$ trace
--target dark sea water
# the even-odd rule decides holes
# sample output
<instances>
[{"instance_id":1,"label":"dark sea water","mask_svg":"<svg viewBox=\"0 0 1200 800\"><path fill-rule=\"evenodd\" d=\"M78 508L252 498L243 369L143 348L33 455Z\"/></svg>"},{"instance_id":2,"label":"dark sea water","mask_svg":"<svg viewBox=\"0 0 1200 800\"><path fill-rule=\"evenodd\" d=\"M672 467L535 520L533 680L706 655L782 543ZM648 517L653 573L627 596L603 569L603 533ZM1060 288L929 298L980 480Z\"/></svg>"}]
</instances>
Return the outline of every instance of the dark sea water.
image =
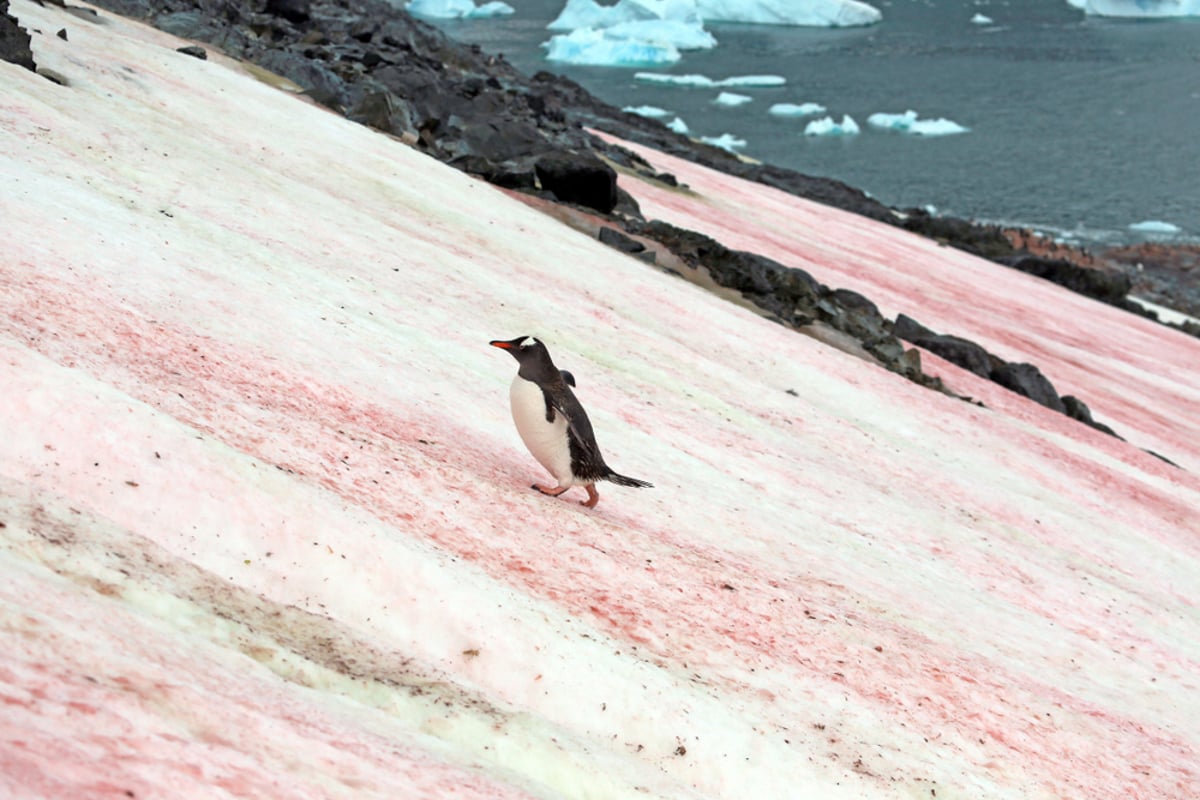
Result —
<instances>
[{"instance_id":1,"label":"dark sea water","mask_svg":"<svg viewBox=\"0 0 1200 800\"><path fill-rule=\"evenodd\" d=\"M572 67L544 61L541 45L552 34L544 27L561 10L563 0L508 0L517 14L492 19L435 23L457 40L479 44L530 74L543 69L565 74L614 105L655 105L680 115L694 137L730 133L748 141L742 154L809 174L841 179L896 207L933 205L939 212L983 221L1023 225L1092 245L1146 240L1200 241L1200 20L1136 21L1086 17L1063 0L895 0L872 3L885 15L882 24L844 30L707 23L720 44L711 51L686 51L680 63L653 71L703 74L716 79L733 75L774 74L788 78L786 87L729 90L754 96L753 102L733 109L711 103L720 90L653 86L634 80L635 67ZM836 120L851 114L863 130L857 137L833 139L802 135L806 119L775 118L766 111L773 102L820 102ZM945 117L970 128L969 134L920 137L870 129L866 119L873 112L901 112L913 108L923 118ZM1176 236L1138 234L1127 226L1147 220L1166 221L1182 229ZM975 12L994 19L990 26L970 23Z\"/></svg>"}]
</instances>

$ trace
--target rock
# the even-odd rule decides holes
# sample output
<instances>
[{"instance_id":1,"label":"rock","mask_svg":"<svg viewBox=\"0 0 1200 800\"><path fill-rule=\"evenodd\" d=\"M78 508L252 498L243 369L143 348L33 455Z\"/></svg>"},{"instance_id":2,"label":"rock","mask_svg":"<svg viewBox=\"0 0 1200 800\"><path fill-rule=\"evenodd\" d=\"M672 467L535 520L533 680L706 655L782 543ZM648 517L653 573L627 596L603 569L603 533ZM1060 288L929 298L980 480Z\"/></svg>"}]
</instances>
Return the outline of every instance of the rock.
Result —
<instances>
[{"instance_id":1,"label":"rock","mask_svg":"<svg viewBox=\"0 0 1200 800\"><path fill-rule=\"evenodd\" d=\"M646 246L642 243L613 228L607 227L601 227L598 233L599 241L624 253L631 254L641 253L646 250Z\"/></svg>"},{"instance_id":2,"label":"rock","mask_svg":"<svg viewBox=\"0 0 1200 800\"><path fill-rule=\"evenodd\" d=\"M992 260L1009 257L1015 253L1015 249L1000 227L975 224L958 218L934 216L922 209L907 209L899 222L901 227L958 249Z\"/></svg>"},{"instance_id":3,"label":"rock","mask_svg":"<svg viewBox=\"0 0 1200 800\"><path fill-rule=\"evenodd\" d=\"M909 341L983 378L992 379L993 368L998 361L981 346L963 338L951 335L932 335Z\"/></svg>"},{"instance_id":4,"label":"rock","mask_svg":"<svg viewBox=\"0 0 1200 800\"><path fill-rule=\"evenodd\" d=\"M1028 363L1012 363L1004 362L992 370L991 379L995 382L1031 399L1048 408L1066 414L1066 407L1051 383L1036 366Z\"/></svg>"},{"instance_id":5,"label":"rock","mask_svg":"<svg viewBox=\"0 0 1200 800\"><path fill-rule=\"evenodd\" d=\"M933 331L925 327L910 317L901 313L897 317L893 325L892 331L894 335L902 339L915 343L918 338L931 337L936 335Z\"/></svg>"},{"instance_id":6,"label":"rock","mask_svg":"<svg viewBox=\"0 0 1200 800\"><path fill-rule=\"evenodd\" d=\"M609 214L617 204L616 172L592 153L581 154L566 152L555 152L538 158L534 165L537 178L543 189L552 193L558 200L585 206Z\"/></svg>"},{"instance_id":7,"label":"rock","mask_svg":"<svg viewBox=\"0 0 1200 800\"><path fill-rule=\"evenodd\" d=\"M1089 407L1081 400L1071 395L1061 397L1066 414L1074 419L1112 436L1120 438L1112 428L1093 419Z\"/></svg>"},{"instance_id":8,"label":"rock","mask_svg":"<svg viewBox=\"0 0 1200 800\"><path fill-rule=\"evenodd\" d=\"M303 23L309 20L310 12L310 0L267 0L265 11L284 18L293 23Z\"/></svg>"},{"instance_id":9,"label":"rock","mask_svg":"<svg viewBox=\"0 0 1200 800\"><path fill-rule=\"evenodd\" d=\"M0 59L23 67L33 72L37 71L31 48L31 38L28 32L21 27L16 18L9 13L9 0L0 0Z\"/></svg>"},{"instance_id":10,"label":"rock","mask_svg":"<svg viewBox=\"0 0 1200 800\"><path fill-rule=\"evenodd\" d=\"M1126 298L1132 285L1129 277L1122 273L1082 267L1064 259L1053 259L1027 255L1018 255L999 259L999 262L1023 272L1051 281L1072 291L1122 308L1126 306Z\"/></svg>"},{"instance_id":11,"label":"rock","mask_svg":"<svg viewBox=\"0 0 1200 800\"><path fill-rule=\"evenodd\" d=\"M275 49L263 53L257 63L262 67L292 81L304 89L306 94L322 105L338 111L344 110L347 94L345 82L320 60L305 57L302 53L284 49Z\"/></svg>"},{"instance_id":12,"label":"rock","mask_svg":"<svg viewBox=\"0 0 1200 800\"><path fill-rule=\"evenodd\" d=\"M177 52L197 58L201 60L207 60L207 51L199 46L191 45L177 48Z\"/></svg>"}]
</instances>

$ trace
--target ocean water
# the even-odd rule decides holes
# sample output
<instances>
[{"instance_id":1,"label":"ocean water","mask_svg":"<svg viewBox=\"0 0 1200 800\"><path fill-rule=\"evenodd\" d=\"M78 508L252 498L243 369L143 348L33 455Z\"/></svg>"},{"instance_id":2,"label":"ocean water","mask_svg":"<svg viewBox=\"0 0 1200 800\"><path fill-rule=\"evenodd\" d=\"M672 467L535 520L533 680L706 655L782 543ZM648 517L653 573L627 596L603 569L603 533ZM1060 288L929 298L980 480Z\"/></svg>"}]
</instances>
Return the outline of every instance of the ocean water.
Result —
<instances>
[{"instance_id":1,"label":"ocean water","mask_svg":"<svg viewBox=\"0 0 1200 800\"><path fill-rule=\"evenodd\" d=\"M783 88L730 90L753 96L753 102L734 108L712 104L720 90L655 86L634 80L634 67L582 67L546 62L542 45L552 33L544 28L560 11L563 0L509 0L516 14L492 19L435 22L457 40L478 44L530 74L543 69L567 75L607 102L620 106L654 105L671 111L687 122L692 136L731 134L748 142L741 154L809 174L840 179L895 207L932 206L939 212L989 222L1022 225L1086 244L1119 243L1145 240L1200 241L1200 20L1136 21L1087 18L1064 0L897 0L872 3L884 13L883 23L868 28L828 29L708 23L719 44L713 51L686 51L680 63L653 71L721 77L774 73L788 79ZM859 136L836 139L804 136L807 119L777 118L766 111L776 102L820 102L836 120L849 113L863 129ZM911 108L923 118L945 117L971 129L967 134L922 138L868 127L866 118L873 112L902 113ZM1157 219L1181 228L1177 235L1136 233L1129 225ZM989 26L969 22L977 12L994 19Z\"/></svg>"}]
</instances>

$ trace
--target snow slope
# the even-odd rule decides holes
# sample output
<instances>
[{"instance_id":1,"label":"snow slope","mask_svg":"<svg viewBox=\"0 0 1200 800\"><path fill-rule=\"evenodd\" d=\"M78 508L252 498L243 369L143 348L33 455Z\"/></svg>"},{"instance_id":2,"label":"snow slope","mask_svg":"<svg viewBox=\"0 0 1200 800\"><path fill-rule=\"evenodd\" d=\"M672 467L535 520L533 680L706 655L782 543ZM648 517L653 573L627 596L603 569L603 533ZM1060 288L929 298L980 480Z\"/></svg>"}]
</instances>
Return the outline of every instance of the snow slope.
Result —
<instances>
[{"instance_id":1,"label":"snow slope","mask_svg":"<svg viewBox=\"0 0 1200 800\"><path fill-rule=\"evenodd\" d=\"M1200 793L1200 627L1193 590L1200 575L1195 397L1197 342L868 222L670 162L697 194L630 183L649 211L685 217L737 245L780 248L890 306L920 298L919 320L948 330L969 317L950 302L958 272L1009 324L980 328L1003 356L1024 348L1131 439L1125 445L941 364L949 381L988 403L986 409L932 393L610 250L493 189L262 82L214 53L206 63L175 52L180 41L105 13L97 22L20 0L11 9L34 32L34 55L69 86L0 63L0 207L9 237L0 259L0 570L0 793L7 797L933 797L1193 797ZM656 483L651 491L604 487L596 510L529 491L539 469L520 444L506 409L513 362L485 342L536 332L574 375L610 464ZM1020 316L1018 299L1068 304L1066 318ZM925 264L928 297L900 265ZM1185 470L1143 453L1151 445Z\"/></svg>"}]
</instances>

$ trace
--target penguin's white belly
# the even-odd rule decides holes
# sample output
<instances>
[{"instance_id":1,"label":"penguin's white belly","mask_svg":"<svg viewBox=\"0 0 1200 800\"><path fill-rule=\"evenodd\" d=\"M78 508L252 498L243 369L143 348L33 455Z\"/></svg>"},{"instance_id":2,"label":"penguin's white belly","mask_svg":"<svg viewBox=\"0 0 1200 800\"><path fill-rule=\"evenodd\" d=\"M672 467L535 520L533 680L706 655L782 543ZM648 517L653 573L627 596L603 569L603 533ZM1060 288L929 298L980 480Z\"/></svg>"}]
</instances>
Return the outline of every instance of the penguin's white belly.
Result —
<instances>
[{"instance_id":1,"label":"penguin's white belly","mask_svg":"<svg viewBox=\"0 0 1200 800\"><path fill-rule=\"evenodd\" d=\"M517 375L510 388L510 400L513 419L520 436L529 451L558 481L561 486L571 486L574 480L570 464L570 453L566 418L559 412L555 410L553 422L546 422L546 405L543 393L537 384Z\"/></svg>"}]
</instances>

